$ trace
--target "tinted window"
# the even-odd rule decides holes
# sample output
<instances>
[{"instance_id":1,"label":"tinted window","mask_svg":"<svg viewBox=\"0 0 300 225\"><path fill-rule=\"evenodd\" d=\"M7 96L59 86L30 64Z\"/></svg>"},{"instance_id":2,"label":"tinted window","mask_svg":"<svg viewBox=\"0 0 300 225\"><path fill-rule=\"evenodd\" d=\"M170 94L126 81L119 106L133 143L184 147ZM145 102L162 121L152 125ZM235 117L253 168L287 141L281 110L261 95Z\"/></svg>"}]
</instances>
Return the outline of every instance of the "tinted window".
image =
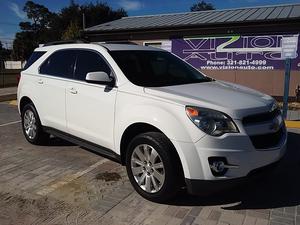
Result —
<instances>
[{"instance_id":1,"label":"tinted window","mask_svg":"<svg viewBox=\"0 0 300 225\"><path fill-rule=\"evenodd\" d=\"M111 71L109 67L102 57L97 53L91 51L79 50L77 54L77 60L75 74L75 79L82 80L86 81L85 80L86 76L87 73L92 72L98 72L100 71L105 72L109 75Z\"/></svg>"},{"instance_id":2,"label":"tinted window","mask_svg":"<svg viewBox=\"0 0 300 225\"><path fill-rule=\"evenodd\" d=\"M139 86L152 87L164 86L179 85L183 84L205 82L213 80L205 76L200 72L185 62L168 52L158 51L111 51L110 53L125 75L131 82Z\"/></svg>"},{"instance_id":3,"label":"tinted window","mask_svg":"<svg viewBox=\"0 0 300 225\"><path fill-rule=\"evenodd\" d=\"M40 69L40 73L43 74L51 75L61 77L69 78L73 78L74 66L76 59L76 51L74 50L63 50L55 52L42 64L42 65Z\"/></svg>"},{"instance_id":4,"label":"tinted window","mask_svg":"<svg viewBox=\"0 0 300 225\"><path fill-rule=\"evenodd\" d=\"M26 70L28 68L35 62L43 55L47 52L45 51L34 51L28 60L25 66L24 65L24 70Z\"/></svg>"}]
</instances>

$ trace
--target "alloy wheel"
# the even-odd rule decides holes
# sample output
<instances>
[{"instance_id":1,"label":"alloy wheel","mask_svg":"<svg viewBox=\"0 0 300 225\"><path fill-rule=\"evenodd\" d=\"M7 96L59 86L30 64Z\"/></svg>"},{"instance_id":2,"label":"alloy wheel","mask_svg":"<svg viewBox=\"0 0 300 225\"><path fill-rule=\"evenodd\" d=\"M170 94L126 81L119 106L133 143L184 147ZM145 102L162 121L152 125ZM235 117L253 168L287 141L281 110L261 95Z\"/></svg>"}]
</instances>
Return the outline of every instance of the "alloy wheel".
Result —
<instances>
[{"instance_id":1,"label":"alloy wheel","mask_svg":"<svg viewBox=\"0 0 300 225\"><path fill-rule=\"evenodd\" d=\"M135 147L131 156L131 170L135 180L141 189L149 193L157 193L162 187L164 183L165 179L165 170L163 162L160 156L156 150L151 146L147 144L142 144Z\"/></svg>"},{"instance_id":2,"label":"alloy wheel","mask_svg":"<svg viewBox=\"0 0 300 225\"><path fill-rule=\"evenodd\" d=\"M23 124L25 132L28 138L32 140L36 137L37 131L37 127L35 114L30 110L26 110L28 111L25 111L23 120Z\"/></svg>"}]
</instances>

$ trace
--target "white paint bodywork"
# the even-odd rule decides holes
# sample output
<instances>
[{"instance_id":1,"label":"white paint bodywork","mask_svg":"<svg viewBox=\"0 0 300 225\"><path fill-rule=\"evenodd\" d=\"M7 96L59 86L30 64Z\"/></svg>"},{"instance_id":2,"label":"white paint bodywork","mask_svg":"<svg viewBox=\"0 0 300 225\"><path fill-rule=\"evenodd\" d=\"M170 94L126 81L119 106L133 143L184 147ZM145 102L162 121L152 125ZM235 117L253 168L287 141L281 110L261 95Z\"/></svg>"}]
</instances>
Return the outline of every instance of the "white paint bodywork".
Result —
<instances>
[{"instance_id":1,"label":"white paint bodywork","mask_svg":"<svg viewBox=\"0 0 300 225\"><path fill-rule=\"evenodd\" d=\"M220 81L166 87L150 88L139 87L128 81L126 77L112 58L106 48L117 49L121 47L117 45L108 45L104 47L98 44L63 44L65 45L42 47L36 50L47 52L26 70L22 74L18 89L18 104L24 95L31 99L37 110L43 125L60 130L110 149L120 155L121 138L124 132L130 125L137 123L147 123L159 129L170 139L177 151L183 167L185 177L191 179L213 180L218 179L228 179L246 176L252 170L267 165L280 159L284 153L286 144L286 136L277 148L262 151L254 148L245 129L240 120L248 115L269 111L275 100L269 96L245 87ZM43 61L55 51L59 49L91 49L100 53L107 61L113 70L116 81L116 86L110 90L106 89L105 85L94 84L44 75L39 73L39 67ZM239 129L239 133L225 134L220 137L213 137L206 134L196 127L186 115L185 109L186 105L209 108L223 112L231 117ZM240 166L236 169L230 169L224 177L216 177L212 175L207 159L211 156L222 156L227 158L229 163ZM259 125L259 127L252 127L251 133L258 134L267 129L268 124ZM135 46L127 46L128 49L148 49L162 51L154 48Z\"/></svg>"}]
</instances>

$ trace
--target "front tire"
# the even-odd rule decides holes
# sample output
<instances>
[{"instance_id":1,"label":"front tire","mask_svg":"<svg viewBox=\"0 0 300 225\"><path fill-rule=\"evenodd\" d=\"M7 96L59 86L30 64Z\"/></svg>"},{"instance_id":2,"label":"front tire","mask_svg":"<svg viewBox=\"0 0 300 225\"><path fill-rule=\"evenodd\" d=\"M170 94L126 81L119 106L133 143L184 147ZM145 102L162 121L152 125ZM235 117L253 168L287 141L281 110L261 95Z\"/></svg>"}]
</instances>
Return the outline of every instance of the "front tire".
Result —
<instances>
[{"instance_id":1,"label":"front tire","mask_svg":"<svg viewBox=\"0 0 300 225\"><path fill-rule=\"evenodd\" d=\"M180 189L181 182L183 177L182 173L181 164L173 146L169 139L164 134L156 132L149 132L136 136L130 143L126 153L126 167L129 179L134 188L140 195L149 200L157 202L164 202L174 197Z\"/></svg>"},{"instance_id":2,"label":"front tire","mask_svg":"<svg viewBox=\"0 0 300 225\"><path fill-rule=\"evenodd\" d=\"M32 103L28 103L30 104L25 105L21 112L22 124L22 128L24 136L25 136L26 140L32 144L39 145L47 143L50 135L44 132L37 112L35 108Z\"/></svg>"}]
</instances>

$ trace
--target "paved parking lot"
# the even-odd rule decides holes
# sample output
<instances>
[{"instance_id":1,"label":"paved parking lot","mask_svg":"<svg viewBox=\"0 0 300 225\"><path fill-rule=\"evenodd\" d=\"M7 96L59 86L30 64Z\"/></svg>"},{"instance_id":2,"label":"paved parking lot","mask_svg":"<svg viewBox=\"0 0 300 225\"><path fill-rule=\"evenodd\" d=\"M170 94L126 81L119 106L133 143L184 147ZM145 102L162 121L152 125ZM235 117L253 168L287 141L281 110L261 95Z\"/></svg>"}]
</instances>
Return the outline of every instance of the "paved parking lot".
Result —
<instances>
[{"instance_id":1,"label":"paved parking lot","mask_svg":"<svg viewBox=\"0 0 300 225\"><path fill-rule=\"evenodd\" d=\"M183 192L179 194L177 199L167 204L158 204L145 200L134 192L127 178L125 169L119 165L100 156L64 141L54 138L50 142L48 146L34 146L27 143L22 134L16 106L6 103L0 103L0 225L35 224L138 224L207 224L260 225L275 224L300 225L300 130L289 130L287 154L277 168L269 174L237 188L209 197L201 197L189 196Z\"/></svg>"}]
</instances>

